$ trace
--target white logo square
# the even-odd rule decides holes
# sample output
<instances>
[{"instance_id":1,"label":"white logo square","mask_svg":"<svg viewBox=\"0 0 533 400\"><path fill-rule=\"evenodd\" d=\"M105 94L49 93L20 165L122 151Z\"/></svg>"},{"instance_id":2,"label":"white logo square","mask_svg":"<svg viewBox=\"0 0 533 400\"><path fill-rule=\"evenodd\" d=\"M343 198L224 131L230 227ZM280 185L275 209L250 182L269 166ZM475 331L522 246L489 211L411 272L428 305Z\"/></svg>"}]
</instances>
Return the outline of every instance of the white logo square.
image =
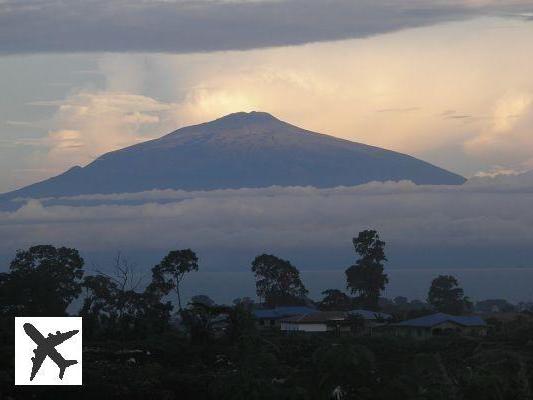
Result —
<instances>
[{"instance_id":1,"label":"white logo square","mask_svg":"<svg viewBox=\"0 0 533 400\"><path fill-rule=\"evenodd\" d=\"M82 385L82 317L15 317L15 385Z\"/></svg>"}]
</instances>

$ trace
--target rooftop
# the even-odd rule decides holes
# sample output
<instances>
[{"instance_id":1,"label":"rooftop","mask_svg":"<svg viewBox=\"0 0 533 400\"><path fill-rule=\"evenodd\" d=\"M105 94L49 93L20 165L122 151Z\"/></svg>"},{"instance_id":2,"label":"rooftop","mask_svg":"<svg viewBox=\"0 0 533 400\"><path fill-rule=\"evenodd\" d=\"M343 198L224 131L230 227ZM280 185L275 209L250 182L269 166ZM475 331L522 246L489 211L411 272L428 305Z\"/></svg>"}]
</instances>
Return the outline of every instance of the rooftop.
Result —
<instances>
[{"instance_id":1,"label":"rooftop","mask_svg":"<svg viewBox=\"0 0 533 400\"><path fill-rule=\"evenodd\" d=\"M299 315L303 315L313 313L317 311L313 308L302 306L289 306L287 307L277 307L273 309L257 309L253 311L254 317L261 319L277 319Z\"/></svg>"},{"instance_id":2,"label":"rooftop","mask_svg":"<svg viewBox=\"0 0 533 400\"><path fill-rule=\"evenodd\" d=\"M352 310L348 312L350 314L356 316L354 315L358 315L360 316L366 320L373 320L382 319L387 320L392 318L392 316L388 314L374 311L359 309L355 309L357 310Z\"/></svg>"},{"instance_id":3,"label":"rooftop","mask_svg":"<svg viewBox=\"0 0 533 400\"><path fill-rule=\"evenodd\" d=\"M477 316L455 316L441 313L434 314L404 321L394 324L394 326L421 327L432 327L440 324L446 322L452 322L464 326L486 326L486 322L481 317Z\"/></svg>"},{"instance_id":4,"label":"rooftop","mask_svg":"<svg viewBox=\"0 0 533 400\"><path fill-rule=\"evenodd\" d=\"M344 320L346 316L346 312L332 311L319 311L303 315L299 315L283 319L283 322L294 323L306 323L310 324L317 323L322 323L330 321L340 320Z\"/></svg>"}]
</instances>

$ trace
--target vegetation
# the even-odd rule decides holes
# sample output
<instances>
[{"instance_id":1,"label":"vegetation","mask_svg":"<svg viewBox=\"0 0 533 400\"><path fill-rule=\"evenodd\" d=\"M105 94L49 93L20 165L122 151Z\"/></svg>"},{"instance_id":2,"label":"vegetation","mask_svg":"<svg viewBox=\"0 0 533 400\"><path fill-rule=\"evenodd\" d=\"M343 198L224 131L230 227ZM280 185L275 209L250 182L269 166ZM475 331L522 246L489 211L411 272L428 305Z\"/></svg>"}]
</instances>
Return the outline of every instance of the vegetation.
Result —
<instances>
[{"instance_id":1,"label":"vegetation","mask_svg":"<svg viewBox=\"0 0 533 400\"><path fill-rule=\"evenodd\" d=\"M388 278L384 271L384 263L387 259L384 252L385 242L381 240L379 234L374 230L366 230L359 233L358 237L353 239L353 244L356 252L360 257L355 264L350 267L346 270L347 284L348 289L356 296L357 303L362 307L374 310L378 309L378 303L381 291L385 290L385 286L388 282Z\"/></svg>"},{"instance_id":2,"label":"vegetation","mask_svg":"<svg viewBox=\"0 0 533 400\"><path fill-rule=\"evenodd\" d=\"M408 400L525 400L533 397L533 314L525 311L511 318L490 320L491 329L487 338L442 337L421 341L404 338L360 335L364 321L357 315L346 321L352 332L343 336L335 333L286 335L274 330L258 331L251 311L266 304L256 304L249 298L236 299L231 306L217 304L206 295L193 296L187 305L179 305L177 314L166 297L179 286L187 272L198 270L198 262L193 250L174 250L151 270L151 279L142 287L131 266L118 256L110 272L84 276L83 260L75 249L36 246L17 253L8 273L0 275L0 398L21 399L103 398L148 399L258 399L317 400L321 399ZM70 303L80 294L84 300L79 314L84 317L84 387L13 387L13 315L66 315ZM383 272L384 244L375 231L364 231L353 241L360 258L347 272L347 280L354 297L334 288L323 292L324 298L317 305L324 310L348 310L365 303L392 314L398 319L426 314L437 310L454 313L467 311L472 307L454 276L440 276L433 281L428 296L429 304L399 296L390 301L379 296L388 279ZM264 299L267 306L303 304L307 293L298 271L290 262L271 255L260 255L251 265L256 278L258 296ZM513 306L499 299L476 304L482 309L499 307L508 312Z\"/></svg>"},{"instance_id":3,"label":"vegetation","mask_svg":"<svg viewBox=\"0 0 533 400\"><path fill-rule=\"evenodd\" d=\"M57 248L49 245L33 246L27 250L17 252L9 267L10 273L0 273L0 305L2 305L0 312L5 315L28 316L65 316L68 305L81 293L84 261L80 256L77 250L63 247Z\"/></svg>"},{"instance_id":4,"label":"vegetation","mask_svg":"<svg viewBox=\"0 0 533 400\"><path fill-rule=\"evenodd\" d=\"M118 258L115 267L115 276L110 276L101 272L97 275L85 277L83 284L85 291L85 298L79 314L84 318L84 329L90 336L106 338L106 337L127 338L145 336L151 333L167 330L172 308L171 302L162 302L163 297L168 294L172 286L163 281L158 273L157 267L152 268L152 280L141 293L136 290L139 282L133 283L132 270L126 262L120 264L120 258Z\"/></svg>"},{"instance_id":5,"label":"vegetation","mask_svg":"<svg viewBox=\"0 0 533 400\"><path fill-rule=\"evenodd\" d=\"M33 398L54 399L68 398L181 399L299 399L306 400L339 399L395 400L399 399L486 400L531 399L533 350L522 341L504 340L496 336L486 341L458 338L441 338L422 342L385 338L317 336L271 334L267 337L251 332L232 340L228 334L204 336L200 342L180 332L170 331L152 335L143 340L96 340L85 336L84 369L84 386L65 389L50 387L25 388L12 386L12 345L5 344L0 348L1 358L0 392L6 397L17 399Z\"/></svg>"},{"instance_id":6,"label":"vegetation","mask_svg":"<svg viewBox=\"0 0 533 400\"><path fill-rule=\"evenodd\" d=\"M266 306L273 307L283 305L296 305L305 303L305 297L308 292L301 280L299 272L290 262L279 258L273 255L262 254L254 259L252 263L252 271L255 275L256 279L256 283L257 295L260 299L264 299Z\"/></svg>"},{"instance_id":7,"label":"vegetation","mask_svg":"<svg viewBox=\"0 0 533 400\"><path fill-rule=\"evenodd\" d=\"M185 275L190 272L198 270L198 259L195 253L190 249L183 250L177 250L169 252L167 256L162 260L160 264L154 267L153 271L154 278L159 280L158 285L162 286L166 286L168 290L175 288L178 298L178 306L181 311L182 308L180 289L180 285Z\"/></svg>"},{"instance_id":8,"label":"vegetation","mask_svg":"<svg viewBox=\"0 0 533 400\"><path fill-rule=\"evenodd\" d=\"M353 309L354 303L353 299L343 292L337 289L329 289L322 292L322 294L324 297L319 304L319 309L325 311L331 311L335 310L342 311L348 311Z\"/></svg>"},{"instance_id":9,"label":"vegetation","mask_svg":"<svg viewBox=\"0 0 533 400\"><path fill-rule=\"evenodd\" d=\"M457 315L463 314L471 310L472 304L469 299L465 295L456 278L449 275L440 275L432 281L428 296L428 303L432 305L437 311Z\"/></svg>"}]
</instances>

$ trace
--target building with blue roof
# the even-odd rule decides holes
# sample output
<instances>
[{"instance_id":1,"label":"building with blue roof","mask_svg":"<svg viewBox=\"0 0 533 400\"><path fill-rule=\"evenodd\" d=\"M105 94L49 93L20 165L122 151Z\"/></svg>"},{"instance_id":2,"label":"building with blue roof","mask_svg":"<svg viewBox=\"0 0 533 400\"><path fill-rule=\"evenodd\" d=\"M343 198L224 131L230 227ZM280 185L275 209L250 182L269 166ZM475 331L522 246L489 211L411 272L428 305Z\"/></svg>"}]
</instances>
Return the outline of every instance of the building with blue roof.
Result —
<instances>
[{"instance_id":1,"label":"building with blue roof","mask_svg":"<svg viewBox=\"0 0 533 400\"><path fill-rule=\"evenodd\" d=\"M480 316L457 316L441 313L437 313L392 324L387 327L394 335L402 337L409 337L417 339L425 339L436 336L456 335L479 336L485 336L487 333L487 324Z\"/></svg>"},{"instance_id":2,"label":"building with blue roof","mask_svg":"<svg viewBox=\"0 0 533 400\"><path fill-rule=\"evenodd\" d=\"M253 314L257 321L259 328L279 328L281 320L285 318L310 314L316 312L316 309L304 306L284 306L282 307L278 307L271 309L257 309L253 310Z\"/></svg>"}]
</instances>

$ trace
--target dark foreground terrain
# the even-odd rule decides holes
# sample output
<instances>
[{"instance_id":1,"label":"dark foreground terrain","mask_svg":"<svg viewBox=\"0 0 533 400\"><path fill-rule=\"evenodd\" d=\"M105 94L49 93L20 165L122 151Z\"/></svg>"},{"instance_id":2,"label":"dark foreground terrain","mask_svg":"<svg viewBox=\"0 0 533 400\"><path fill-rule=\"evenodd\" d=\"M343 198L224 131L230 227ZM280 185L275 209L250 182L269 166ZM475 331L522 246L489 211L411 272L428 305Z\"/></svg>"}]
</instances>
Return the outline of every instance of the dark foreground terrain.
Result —
<instances>
[{"instance_id":1,"label":"dark foreground terrain","mask_svg":"<svg viewBox=\"0 0 533 400\"><path fill-rule=\"evenodd\" d=\"M259 333L252 331L239 337L221 335L217 338L205 336L195 338L173 331L138 339L93 340L85 338L83 366L83 387L43 387L17 388L13 386L13 349L9 331L3 331L0 359L0 383L2 399L52 399L69 398L84 399L107 398L142 399L424 399L529 399L532 395L533 373L533 346L530 340L533 327L515 321L509 329L494 328L490 337L482 339L454 338L437 338L426 341L418 341L394 338L347 337L305 335L284 335L280 333Z\"/></svg>"},{"instance_id":2,"label":"dark foreground terrain","mask_svg":"<svg viewBox=\"0 0 533 400\"><path fill-rule=\"evenodd\" d=\"M435 329L428 340L395 337L400 326L392 323L424 315L436 316L435 311L469 315L473 306L453 276L439 276L433 281L428 293L428 303L399 298L386 302L378 296L389 278L383 273L384 245L375 231L363 231L353 242L360 259L346 270L347 284L358 297L353 297L337 289L326 290L320 303L310 301L298 271L289 261L265 254L259 256L251 263L256 279L257 296L266 302L257 305L249 298L234 299L233 305L217 305L205 295L194 296L187 304L180 297L180 287L184 275L198 270L198 259L191 249L173 250L152 269L152 279L141 292L129 264L117 256L115 274L84 275L84 262L76 249L41 245L17 252L9 267L9 272L0 274L0 399L201 399L225 400L296 399L471 400L524 400L533 398L533 315L530 308L519 309L502 300L479 302L475 305L486 317L480 330L459 329L456 324L449 329ZM14 387L14 316L66 316L69 305L78 297L84 300L78 315L83 317L83 387L50 386ZM320 333L282 331L292 319L273 320L272 311L283 309L279 305L317 305L323 315L337 315L339 310L352 310L366 306L389 313L387 323L374 312L373 327L360 311L340 319L326 319L328 330ZM166 300L170 292L177 294L177 306ZM446 319L448 326L460 316Z\"/></svg>"}]
</instances>

